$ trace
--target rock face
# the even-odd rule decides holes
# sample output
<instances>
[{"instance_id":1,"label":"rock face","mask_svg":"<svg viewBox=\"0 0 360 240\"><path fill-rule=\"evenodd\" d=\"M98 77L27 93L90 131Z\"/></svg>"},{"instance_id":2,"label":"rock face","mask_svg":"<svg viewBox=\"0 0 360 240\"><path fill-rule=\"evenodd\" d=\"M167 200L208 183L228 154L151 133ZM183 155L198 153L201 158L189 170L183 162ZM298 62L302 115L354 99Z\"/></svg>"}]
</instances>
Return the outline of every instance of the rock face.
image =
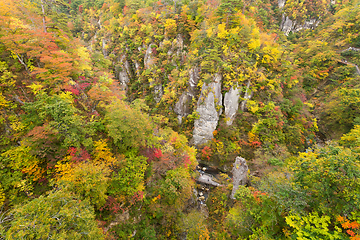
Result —
<instances>
[{"instance_id":1,"label":"rock face","mask_svg":"<svg viewBox=\"0 0 360 240\"><path fill-rule=\"evenodd\" d=\"M282 21L280 27L280 28L284 33L287 37L288 36L290 32L294 29L296 22L293 22L287 15L286 17L284 13L282 16Z\"/></svg>"},{"instance_id":2,"label":"rock face","mask_svg":"<svg viewBox=\"0 0 360 240\"><path fill-rule=\"evenodd\" d=\"M154 99L156 103L159 103L163 95L163 89L161 84L157 85L155 85L154 88Z\"/></svg>"},{"instance_id":3,"label":"rock face","mask_svg":"<svg viewBox=\"0 0 360 240\"><path fill-rule=\"evenodd\" d=\"M131 69L130 65L125 56L126 55L123 55L120 60L121 69L119 73L119 80L121 84L122 90L124 90L126 91L128 86L127 86L130 81L131 72L130 68Z\"/></svg>"},{"instance_id":4,"label":"rock face","mask_svg":"<svg viewBox=\"0 0 360 240\"><path fill-rule=\"evenodd\" d=\"M178 34L176 38L176 41L172 43L172 46L167 53L167 55L173 59L173 65L176 66L177 66L177 64L175 60L176 59L180 60L181 65L183 63L184 63L186 55L186 51L184 51L184 39L182 35L180 34Z\"/></svg>"},{"instance_id":5,"label":"rock face","mask_svg":"<svg viewBox=\"0 0 360 240\"><path fill-rule=\"evenodd\" d=\"M199 119L196 119L194 123L193 140L194 145L200 145L205 143L209 140L213 138L213 132L216 128L219 120L219 116L221 115L222 111L222 106L221 83L222 77L218 72L213 78L213 82L208 85L205 83L203 84L201 93L198 101L196 110L199 115Z\"/></svg>"},{"instance_id":6,"label":"rock face","mask_svg":"<svg viewBox=\"0 0 360 240\"><path fill-rule=\"evenodd\" d=\"M290 32L295 32L299 31L303 29L311 29L315 28L319 24L319 20L315 19L311 19L308 21L303 22L305 23L297 23L296 21L292 21L289 17L285 15L285 12L282 16L282 21L280 25L281 32L282 30L286 36L288 36ZM278 0L278 7L281 9L285 6L286 2L286 0ZM332 0L332 2L334 1L336 0Z\"/></svg>"},{"instance_id":7,"label":"rock face","mask_svg":"<svg viewBox=\"0 0 360 240\"><path fill-rule=\"evenodd\" d=\"M197 67L195 67L191 69L189 75L189 91L193 96L195 93L196 87L198 83L200 77L199 74L200 69Z\"/></svg>"},{"instance_id":8,"label":"rock face","mask_svg":"<svg viewBox=\"0 0 360 240\"><path fill-rule=\"evenodd\" d=\"M235 200L234 196L239 187L239 185L245 185L247 180L248 168L246 161L244 158L238 156L237 158L236 156L235 163L232 165L234 166L232 170L233 178L233 187L230 198Z\"/></svg>"},{"instance_id":9,"label":"rock face","mask_svg":"<svg viewBox=\"0 0 360 240\"><path fill-rule=\"evenodd\" d=\"M154 60L152 56L152 47L151 49L152 44L149 44L149 45L146 51L144 58L144 68L147 69L151 67L151 66L154 62Z\"/></svg>"},{"instance_id":10,"label":"rock face","mask_svg":"<svg viewBox=\"0 0 360 240\"><path fill-rule=\"evenodd\" d=\"M191 113L190 105L195 95L196 88L199 78L199 70L196 66L190 70L189 75L189 85L188 89L184 92L182 94L179 98L178 102L175 104L174 111L178 116L178 121L180 125L182 122L182 118L185 117Z\"/></svg>"},{"instance_id":11,"label":"rock face","mask_svg":"<svg viewBox=\"0 0 360 240\"><path fill-rule=\"evenodd\" d=\"M239 107L239 99L241 92L236 85L235 89L234 86L228 91L230 92L225 93L224 99L225 115L226 119L226 123L228 126L232 125Z\"/></svg>"},{"instance_id":12,"label":"rock face","mask_svg":"<svg viewBox=\"0 0 360 240\"><path fill-rule=\"evenodd\" d=\"M286 2L286 0L278 0L278 6L280 9L284 7Z\"/></svg>"},{"instance_id":13,"label":"rock face","mask_svg":"<svg viewBox=\"0 0 360 240\"><path fill-rule=\"evenodd\" d=\"M179 124L183 123L182 122L182 118L185 117L190 114L190 104L192 100L193 96L188 92L184 92L180 97L177 103L175 104L174 111L178 116L177 116Z\"/></svg>"},{"instance_id":14,"label":"rock face","mask_svg":"<svg viewBox=\"0 0 360 240\"><path fill-rule=\"evenodd\" d=\"M147 69L151 68L152 65L155 64L155 60L153 56L153 50L152 46L155 44L151 43L147 48L147 49L144 56L144 68ZM153 84L155 83L150 82L150 86L152 86L153 87L154 99L156 103L160 102L161 99L163 94L163 89L161 84L155 85Z\"/></svg>"},{"instance_id":15,"label":"rock face","mask_svg":"<svg viewBox=\"0 0 360 240\"><path fill-rule=\"evenodd\" d=\"M248 80L248 82L246 86L244 97L243 96L244 100L241 102L240 107L241 111L245 111L247 101L250 100L253 94L253 93L250 88L250 80Z\"/></svg>"},{"instance_id":16,"label":"rock face","mask_svg":"<svg viewBox=\"0 0 360 240\"><path fill-rule=\"evenodd\" d=\"M296 21L292 21L289 17L284 14L283 14L281 23L280 28L284 33L287 37L288 36L290 32L295 32L299 31L303 29L312 29L316 27L319 23L320 22L316 19L311 19L308 21L306 21L302 24L297 23Z\"/></svg>"}]
</instances>

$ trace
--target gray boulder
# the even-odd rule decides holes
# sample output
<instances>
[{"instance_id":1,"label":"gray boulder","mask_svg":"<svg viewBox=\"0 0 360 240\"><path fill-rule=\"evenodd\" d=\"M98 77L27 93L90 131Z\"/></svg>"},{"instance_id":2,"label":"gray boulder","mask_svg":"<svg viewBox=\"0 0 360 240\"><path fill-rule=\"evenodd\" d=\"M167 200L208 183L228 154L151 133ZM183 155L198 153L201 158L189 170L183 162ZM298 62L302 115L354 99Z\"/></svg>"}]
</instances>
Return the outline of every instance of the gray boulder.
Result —
<instances>
[{"instance_id":1,"label":"gray boulder","mask_svg":"<svg viewBox=\"0 0 360 240\"><path fill-rule=\"evenodd\" d=\"M232 170L233 178L233 187L230 198L235 200L234 196L240 185L245 185L247 181L248 167L244 158L238 156L237 158L236 156L235 163L232 165L234 166Z\"/></svg>"}]
</instances>

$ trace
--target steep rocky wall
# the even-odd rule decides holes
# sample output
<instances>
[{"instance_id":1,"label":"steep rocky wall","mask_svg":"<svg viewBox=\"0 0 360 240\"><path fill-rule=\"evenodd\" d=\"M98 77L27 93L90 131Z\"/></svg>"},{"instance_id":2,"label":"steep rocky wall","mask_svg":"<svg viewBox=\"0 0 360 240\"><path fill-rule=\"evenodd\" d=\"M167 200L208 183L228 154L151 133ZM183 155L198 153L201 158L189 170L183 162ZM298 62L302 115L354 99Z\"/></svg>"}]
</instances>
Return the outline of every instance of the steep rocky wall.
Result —
<instances>
[{"instance_id":1,"label":"steep rocky wall","mask_svg":"<svg viewBox=\"0 0 360 240\"><path fill-rule=\"evenodd\" d=\"M213 76L213 82L207 85L206 83L203 84L201 93L198 101L196 110L199 115L199 119L195 119L194 126L193 137L192 141L194 145L200 145L205 143L209 140L213 138L213 132L216 128L219 120L219 116L221 115L222 111L222 104L221 83L222 77L220 73L218 73Z\"/></svg>"},{"instance_id":2,"label":"steep rocky wall","mask_svg":"<svg viewBox=\"0 0 360 240\"><path fill-rule=\"evenodd\" d=\"M131 72L131 68L129 63L127 60L125 55L122 55L119 61L121 68L121 69L119 72L118 79L119 79L122 90L124 90L126 91L128 87L128 85L130 81Z\"/></svg>"},{"instance_id":3,"label":"steep rocky wall","mask_svg":"<svg viewBox=\"0 0 360 240\"><path fill-rule=\"evenodd\" d=\"M139 60L131 59L127 60L124 53L118 61L120 68L116 73L121 84L122 90L127 90L130 82L131 77L140 77L142 70L142 65ZM170 49L168 50L167 54L169 59L172 59L172 64L178 68L177 64L180 62L180 64L184 64L186 57L186 53L184 43L184 39L182 35L178 34ZM156 53L154 54L155 49L158 47L156 43L153 42L148 45L143 44L137 48L137 49L140 54L144 52L143 58L142 62L145 70L147 69L151 69L156 62ZM150 85L153 89L154 99L156 103L160 102L164 90L162 84L155 85L152 81ZM189 92L185 93L179 100L186 103L189 98L185 96L189 94L192 96L194 95L190 92L194 92L193 85L196 77L191 77L194 73L190 73L190 85ZM165 40L159 43L159 47L163 46L163 42L169 40L165 38ZM185 116L188 115L180 113L180 115ZM178 106L178 109L183 107L182 106ZM131 75L131 71L133 74L134 76ZM133 69L130 69L132 65Z\"/></svg>"},{"instance_id":4,"label":"steep rocky wall","mask_svg":"<svg viewBox=\"0 0 360 240\"><path fill-rule=\"evenodd\" d=\"M292 20L284 13L282 15L282 20L280 26L280 30L283 31L286 36L288 36L290 32L295 32L299 31L303 29L312 29L316 27L317 27L320 22L320 20L316 19L311 19L302 23L297 22ZM279 9L283 9L286 4L286 0L278 0L278 5Z\"/></svg>"},{"instance_id":5,"label":"steep rocky wall","mask_svg":"<svg viewBox=\"0 0 360 240\"><path fill-rule=\"evenodd\" d=\"M232 125L233 122L235 118L237 111L238 111L240 94L241 94L241 90L236 86L235 88L234 86L228 91L230 92L225 93L224 99L224 103L225 113L226 123L228 126Z\"/></svg>"},{"instance_id":6,"label":"steep rocky wall","mask_svg":"<svg viewBox=\"0 0 360 240\"><path fill-rule=\"evenodd\" d=\"M194 121L193 140L193 145L201 145L212 139L214 130L216 130L220 116L224 109L224 116L227 126L232 125L239 109L246 111L246 102L251 98L252 94L250 87L250 81L247 82L245 86L241 87L237 85L232 87L229 91L222 95L222 75L219 73L212 75L212 82L209 84L203 84L200 95L198 92L198 83L200 78L201 70L199 66L195 66L189 70L188 77L188 87L180 96L178 100L174 105L173 110L177 115L178 123L181 124L184 118L193 112L193 107L192 109L193 99L199 99L195 108L200 118ZM147 45L143 45L137 49L139 52L143 52L143 56L142 60L128 60L124 53L119 60L120 69L118 73L118 78L123 89L127 90L129 84L132 78L139 76L141 70L140 61L143 61L144 69L154 69L156 62L156 57L153 49L157 46L154 42ZM170 60L171 59L174 66L186 60L186 52L184 46L184 41L181 35L178 35L168 51L167 54ZM156 84L150 81L150 86L152 89L154 99L156 103L160 102L163 94L163 89L161 84ZM158 44L161 48L162 43Z\"/></svg>"},{"instance_id":7,"label":"steep rocky wall","mask_svg":"<svg viewBox=\"0 0 360 240\"><path fill-rule=\"evenodd\" d=\"M190 105L192 101L192 100L195 96L196 89L199 79L199 73L200 69L197 67L193 67L189 72L189 84L188 89L184 92L182 94L176 104L175 103L174 111L178 116L178 121L180 125L182 122L182 118L185 117L191 113L191 109Z\"/></svg>"},{"instance_id":8,"label":"steep rocky wall","mask_svg":"<svg viewBox=\"0 0 360 240\"><path fill-rule=\"evenodd\" d=\"M144 68L146 69L150 69L155 62L155 59L153 55L153 46L157 46L153 43L150 43L147 48L144 58ZM152 86L153 87L154 99L156 103L160 102L161 98L162 98L163 92L162 84L160 84L154 85L153 82L150 82L150 86Z\"/></svg>"},{"instance_id":9,"label":"steep rocky wall","mask_svg":"<svg viewBox=\"0 0 360 240\"><path fill-rule=\"evenodd\" d=\"M301 24L297 23L296 21L292 21L289 17L284 14L282 16L282 21L280 27L280 28L284 33L287 37L288 36L290 32L296 32L305 29L312 29L316 27L319 23L320 21L316 19L312 19Z\"/></svg>"}]
</instances>

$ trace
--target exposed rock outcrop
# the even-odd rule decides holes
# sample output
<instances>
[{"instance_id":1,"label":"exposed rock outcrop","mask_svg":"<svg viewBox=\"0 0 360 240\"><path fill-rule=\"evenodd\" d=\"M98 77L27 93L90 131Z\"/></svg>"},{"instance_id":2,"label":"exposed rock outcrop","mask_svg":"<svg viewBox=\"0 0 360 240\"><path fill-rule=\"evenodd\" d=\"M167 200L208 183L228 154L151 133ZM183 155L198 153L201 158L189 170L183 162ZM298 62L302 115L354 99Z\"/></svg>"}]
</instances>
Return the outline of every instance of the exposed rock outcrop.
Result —
<instances>
[{"instance_id":1,"label":"exposed rock outcrop","mask_svg":"<svg viewBox=\"0 0 360 240\"><path fill-rule=\"evenodd\" d=\"M186 54L187 54L185 50L184 52L184 39L182 35L180 34L178 34L175 41L172 44L172 46L167 53L168 56L171 57L175 54L176 57L180 60L180 64L182 64L185 60ZM173 63L173 65L177 66L177 64L174 60Z\"/></svg>"},{"instance_id":2,"label":"exposed rock outcrop","mask_svg":"<svg viewBox=\"0 0 360 240\"><path fill-rule=\"evenodd\" d=\"M191 109L190 107L193 97L194 99L197 84L199 79L199 70L196 66L190 70L189 75L189 85L188 89L184 92L182 94L176 104L175 103L174 111L178 116L178 121L180 125L182 122L182 118L185 117L191 113Z\"/></svg>"},{"instance_id":3,"label":"exposed rock outcrop","mask_svg":"<svg viewBox=\"0 0 360 240\"><path fill-rule=\"evenodd\" d=\"M283 31L286 36L288 36L290 32L294 29L295 25L296 22L293 22L287 15L286 17L284 13L282 16L282 21L280 27L281 31Z\"/></svg>"},{"instance_id":4,"label":"exposed rock outcrop","mask_svg":"<svg viewBox=\"0 0 360 240\"><path fill-rule=\"evenodd\" d=\"M129 82L130 82L131 70L130 70L131 68L129 63L127 60L125 55L123 55L120 60L119 62L120 62L121 69L119 72L119 78L118 76L121 86L122 90L127 90Z\"/></svg>"},{"instance_id":5,"label":"exposed rock outcrop","mask_svg":"<svg viewBox=\"0 0 360 240\"><path fill-rule=\"evenodd\" d=\"M203 84L201 93L198 101L196 110L199 115L199 119L196 119L194 123L193 140L194 145L200 145L205 143L209 140L213 138L213 132L216 128L219 120L219 116L221 115L222 111L222 105L221 82L222 78L221 74L218 73L213 76L213 82L207 85L206 83Z\"/></svg>"},{"instance_id":6,"label":"exposed rock outcrop","mask_svg":"<svg viewBox=\"0 0 360 240\"><path fill-rule=\"evenodd\" d=\"M149 45L145 53L144 60L144 67L145 69L149 69L154 63L154 58L152 56L152 44L149 44Z\"/></svg>"},{"instance_id":7,"label":"exposed rock outcrop","mask_svg":"<svg viewBox=\"0 0 360 240\"><path fill-rule=\"evenodd\" d=\"M229 91L230 92L225 93L224 99L225 115L226 119L226 123L228 126L232 125L239 107L239 99L241 92L237 86L236 85L235 89L233 85Z\"/></svg>"},{"instance_id":8,"label":"exposed rock outcrop","mask_svg":"<svg viewBox=\"0 0 360 240\"><path fill-rule=\"evenodd\" d=\"M250 100L253 94L252 90L250 88L250 84L251 82L249 78L247 85L246 86L244 97L244 100L241 102L240 107L241 111L245 111L247 101Z\"/></svg>"},{"instance_id":9,"label":"exposed rock outcrop","mask_svg":"<svg viewBox=\"0 0 360 240\"><path fill-rule=\"evenodd\" d=\"M281 32L282 30L286 36L288 36L290 32L295 32L299 31L303 29L312 29L318 26L318 25L320 21L317 19L311 19L303 23L299 23L290 19L284 12L282 16L282 21L280 25ZM284 8L285 4L286 4L286 0L278 0L278 6L280 9Z\"/></svg>"},{"instance_id":10,"label":"exposed rock outcrop","mask_svg":"<svg viewBox=\"0 0 360 240\"><path fill-rule=\"evenodd\" d=\"M211 175L203 174L198 178L197 182L204 184L205 184L218 187L219 186L220 186L222 185L213 180L212 176Z\"/></svg>"},{"instance_id":11,"label":"exposed rock outcrop","mask_svg":"<svg viewBox=\"0 0 360 240\"><path fill-rule=\"evenodd\" d=\"M188 92L184 92L180 97L177 103L175 104L174 111L178 116L177 116L179 124L183 123L182 122L182 118L185 117L190 114L190 106L193 96Z\"/></svg>"},{"instance_id":12,"label":"exposed rock outcrop","mask_svg":"<svg viewBox=\"0 0 360 240\"><path fill-rule=\"evenodd\" d=\"M348 65L355 67L357 73L360 77L360 70L359 66L353 63L349 62L346 60L339 60L337 61L343 64Z\"/></svg>"},{"instance_id":13,"label":"exposed rock outcrop","mask_svg":"<svg viewBox=\"0 0 360 240\"><path fill-rule=\"evenodd\" d=\"M155 85L154 88L154 99L156 103L159 103L163 95L163 88L161 84L157 84L159 85Z\"/></svg>"},{"instance_id":14,"label":"exposed rock outcrop","mask_svg":"<svg viewBox=\"0 0 360 240\"><path fill-rule=\"evenodd\" d=\"M150 43L149 46L148 46L144 56L144 68L147 69L151 68L152 65L155 64L155 59L153 56L153 47L154 43ZM162 84L153 85L155 84L152 82L150 82L150 86L152 86L153 87L154 99L156 103L160 102L163 92Z\"/></svg>"},{"instance_id":15,"label":"exposed rock outcrop","mask_svg":"<svg viewBox=\"0 0 360 240\"><path fill-rule=\"evenodd\" d=\"M281 9L285 6L286 0L278 0L278 7Z\"/></svg>"},{"instance_id":16,"label":"exposed rock outcrop","mask_svg":"<svg viewBox=\"0 0 360 240\"><path fill-rule=\"evenodd\" d=\"M234 166L232 170L233 178L233 187L230 198L235 200L234 196L240 185L245 185L247 181L248 167L244 158L237 156L233 165Z\"/></svg>"},{"instance_id":17,"label":"exposed rock outcrop","mask_svg":"<svg viewBox=\"0 0 360 240\"><path fill-rule=\"evenodd\" d=\"M284 14L282 16L282 21L280 27L280 28L284 33L287 37L288 36L290 32L295 32L299 31L303 29L313 29L318 26L318 25L320 21L316 19L311 19L302 23L297 23L296 21L292 21L289 17Z\"/></svg>"}]
</instances>

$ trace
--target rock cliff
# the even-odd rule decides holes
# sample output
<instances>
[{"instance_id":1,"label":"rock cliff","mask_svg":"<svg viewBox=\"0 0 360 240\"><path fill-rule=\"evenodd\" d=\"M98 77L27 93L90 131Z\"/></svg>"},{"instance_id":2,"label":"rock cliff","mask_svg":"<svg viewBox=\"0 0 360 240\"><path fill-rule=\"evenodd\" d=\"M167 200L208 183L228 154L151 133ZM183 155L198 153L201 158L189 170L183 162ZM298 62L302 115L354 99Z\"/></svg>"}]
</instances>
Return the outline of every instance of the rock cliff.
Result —
<instances>
[{"instance_id":1,"label":"rock cliff","mask_svg":"<svg viewBox=\"0 0 360 240\"><path fill-rule=\"evenodd\" d=\"M195 67L189 71L189 84L188 89L184 92L182 94L179 98L179 99L176 103L174 108L174 112L178 115L178 121L180 125L182 122L182 118L185 117L191 113L191 110L190 105L192 101L193 98L195 97L196 87L198 83L199 79L199 68Z\"/></svg>"},{"instance_id":2,"label":"rock cliff","mask_svg":"<svg viewBox=\"0 0 360 240\"><path fill-rule=\"evenodd\" d=\"M213 76L213 82L207 85L206 83L203 84L200 96L198 101L196 110L199 115L199 119L196 119L194 124L193 139L193 145L200 145L205 143L209 140L213 138L213 132L216 128L219 120L219 116L221 115L222 111L222 105L221 82L222 78L221 74L218 73Z\"/></svg>"},{"instance_id":3,"label":"rock cliff","mask_svg":"<svg viewBox=\"0 0 360 240\"><path fill-rule=\"evenodd\" d=\"M232 125L239 107L239 99L241 92L237 86L235 88L234 86L228 91L230 92L225 93L224 100L225 113L226 123L228 126Z\"/></svg>"}]
</instances>

